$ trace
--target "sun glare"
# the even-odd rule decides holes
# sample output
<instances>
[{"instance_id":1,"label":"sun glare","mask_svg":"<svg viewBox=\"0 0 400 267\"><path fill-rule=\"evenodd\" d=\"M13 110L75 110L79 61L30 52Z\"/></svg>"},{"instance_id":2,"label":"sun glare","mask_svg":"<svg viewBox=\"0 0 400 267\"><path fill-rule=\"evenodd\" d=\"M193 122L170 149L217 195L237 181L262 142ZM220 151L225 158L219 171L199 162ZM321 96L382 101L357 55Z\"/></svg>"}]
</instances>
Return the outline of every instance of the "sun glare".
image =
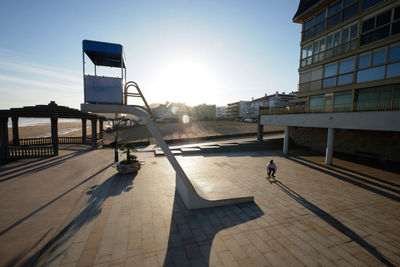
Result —
<instances>
[{"instance_id":1,"label":"sun glare","mask_svg":"<svg viewBox=\"0 0 400 267\"><path fill-rule=\"evenodd\" d=\"M183 102L189 105L194 105L212 101L213 97L212 95L216 88L217 82L216 76L213 72L212 66L209 66L200 60L192 59L183 59L179 60L168 61L164 66L160 67L156 76L155 75L157 85L160 89L162 88L164 99L175 102Z\"/></svg>"}]
</instances>

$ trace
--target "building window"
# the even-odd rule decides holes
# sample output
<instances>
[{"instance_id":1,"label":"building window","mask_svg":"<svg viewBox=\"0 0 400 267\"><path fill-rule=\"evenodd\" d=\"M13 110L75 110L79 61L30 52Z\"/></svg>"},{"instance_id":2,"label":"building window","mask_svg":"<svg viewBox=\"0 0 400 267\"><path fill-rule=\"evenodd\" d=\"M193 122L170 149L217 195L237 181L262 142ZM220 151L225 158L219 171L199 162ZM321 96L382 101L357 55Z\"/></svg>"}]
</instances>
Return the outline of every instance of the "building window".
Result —
<instances>
[{"instance_id":1,"label":"building window","mask_svg":"<svg viewBox=\"0 0 400 267\"><path fill-rule=\"evenodd\" d=\"M383 1L384 0L363 0L362 10L365 10L376 5L377 4Z\"/></svg>"},{"instance_id":2,"label":"building window","mask_svg":"<svg viewBox=\"0 0 400 267\"><path fill-rule=\"evenodd\" d=\"M395 16L396 12L400 13L399 7L395 7L393 12L392 9L388 10L377 15L362 22L362 33L360 39L360 46L361 46L389 37L390 35L394 35L400 32L400 14ZM394 14L392 23L392 21L392 12Z\"/></svg>"},{"instance_id":3,"label":"building window","mask_svg":"<svg viewBox=\"0 0 400 267\"><path fill-rule=\"evenodd\" d=\"M393 21L391 30L391 34L392 36L396 34L400 33L400 6L399 6L395 8L394 7Z\"/></svg>"},{"instance_id":4,"label":"building window","mask_svg":"<svg viewBox=\"0 0 400 267\"><path fill-rule=\"evenodd\" d=\"M315 90L320 90L321 88L322 78L322 74L323 70L322 65L318 67L314 68L311 70L300 72L300 78L299 91L304 93L305 92Z\"/></svg>"},{"instance_id":5,"label":"building window","mask_svg":"<svg viewBox=\"0 0 400 267\"><path fill-rule=\"evenodd\" d=\"M389 65L388 63L386 74L386 78L400 77L400 44L396 44L390 47L389 46L388 61Z\"/></svg>"},{"instance_id":6,"label":"building window","mask_svg":"<svg viewBox=\"0 0 400 267\"><path fill-rule=\"evenodd\" d=\"M350 18L358 14L359 10L359 1L353 0L344 0L343 5L343 21L345 21Z\"/></svg>"},{"instance_id":7,"label":"building window","mask_svg":"<svg viewBox=\"0 0 400 267\"><path fill-rule=\"evenodd\" d=\"M336 79L338 64L336 63L334 64L325 66L324 69L324 73L323 88L327 88L336 86Z\"/></svg>"},{"instance_id":8,"label":"building window","mask_svg":"<svg viewBox=\"0 0 400 267\"><path fill-rule=\"evenodd\" d=\"M310 110L319 110L323 107L324 103L324 95L322 94L320 95L314 95L310 97L310 106L309 104Z\"/></svg>"},{"instance_id":9,"label":"building window","mask_svg":"<svg viewBox=\"0 0 400 267\"><path fill-rule=\"evenodd\" d=\"M358 30L358 24L357 24L350 26L343 29L341 35L341 53L344 53L355 49L357 45L357 39L356 41Z\"/></svg>"},{"instance_id":10,"label":"building window","mask_svg":"<svg viewBox=\"0 0 400 267\"><path fill-rule=\"evenodd\" d=\"M358 69L362 69L366 68L370 66L370 53L365 53L367 54L363 54L359 56L358 61Z\"/></svg>"},{"instance_id":11,"label":"building window","mask_svg":"<svg viewBox=\"0 0 400 267\"><path fill-rule=\"evenodd\" d=\"M357 72L357 83L359 83L377 80L382 79L384 78L385 70L385 66L381 66L379 67L371 68L363 70Z\"/></svg>"},{"instance_id":12,"label":"building window","mask_svg":"<svg viewBox=\"0 0 400 267\"><path fill-rule=\"evenodd\" d=\"M358 111L373 110L384 110L397 109L400 107L399 103L400 97L400 88L398 84L394 86L388 86L369 88L360 89L355 93L357 93L356 102L356 108Z\"/></svg>"},{"instance_id":13,"label":"building window","mask_svg":"<svg viewBox=\"0 0 400 267\"><path fill-rule=\"evenodd\" d=\"M373 52L372 57L372 65L375 66L385 64L386 53L386 49L384 48L385 49L376 50Z\"/></svg>"},{"instance_id":14,"label":"building window","mask_svg":"<svg viewBox=\"0 0 400 267\"><path fill-rule=\"evenodd\" d=\"M301 51L301 67L303 67L315 63L319 62L346 52L351 51L357 48L358 34L358 24L354 24L346 27L341 30L329 35L325 38L317 40L312 44L307 44L302 47Z\"/></svg>"},{"instance_id":15,"label":"building window","mask_svg":"<svg viewBox=\"0 0 400 267\"><path fill-rule=\"evenodd\" d=\"M307 40L313 37L314 33L314 18L312 18L304 24L304 35L303 39L306 40Z\"/></svg>"},{"instance_id":16,"label":"building window","mask_svg":"<svg viewBox=\"0 0 400 267\"><path fill-rule=\"evenodd\" d=\"M323 33L325 30L325 24L326 12L325 10L317 15L316 14L315 21L315 25L314 34L317 35Z\"/></svg>"},{"instance_id":17,"label":"building window","mask_svg":"<svg viewBox=\"0 0 400 267\"><path fill-rule=\"evenodd\" d=\"M390 78L399 77L400 75L400 62L396 62L398 63L393 63L388 65L387 69L386 78Z\"/></svg>"},{"instance_id":18,"label":"building window","mask_svg":"<svg viewBox=\"0 0 400 267\"><path fill-rule=\"evenodd\" d=\"M340 23L341 15L340 10L341 12L342 5L342 1L339 1L339 2L332 6L328 8L328 14L327 25L327 29L339 24Z\"/></svg>"},{"instance_id":19,"label":"building window","mask_svg":"<svg viewBox=\"0 0 400 267\"><path fill-rule=\"evenodd\" d=\"M352 92L350 89L349 91L345 91L339 92L334 93L334 111L348 111L352 110Z\"/></svg>"},{"instance_id":20,"label":"building window","mask_svg":"<svg viewBox=\"0 0 400 267\"><path fill-rule=\"evenodd\" d=\"M340 24L340 22L345 21L354 16L358 14L360 10L359 6L360 0L343 0L338 2L319 13L314 17L313 17L304 24L304 29L302 37L302 41L306 41L324 32L328 29Z\"/></svg>"},{"instance_id":21,"label":"building window","mask_svg":"<svg viewBox=\"0 0 400 267\"><path fill-rule=\"evenodd\" d=\"M354 69L355 62L354 58L350 58L352 59L347 59L343 61L340 62L339 67L339 74L337 83L339 86L353 83Z\"/></svg>"},{"instance_id":22,"label":"building window","mask_svg":"<svg viewBox=\"0 0 400 267\"><path fill-rule=\"evenodd\" d=\"M337 56L339 53L340 36L340 32L337 32L333 34L328 36L326 40L326 48L327 50L325 54L325 58L327 59L331 57Z\"/></svg>"}]
</instances>

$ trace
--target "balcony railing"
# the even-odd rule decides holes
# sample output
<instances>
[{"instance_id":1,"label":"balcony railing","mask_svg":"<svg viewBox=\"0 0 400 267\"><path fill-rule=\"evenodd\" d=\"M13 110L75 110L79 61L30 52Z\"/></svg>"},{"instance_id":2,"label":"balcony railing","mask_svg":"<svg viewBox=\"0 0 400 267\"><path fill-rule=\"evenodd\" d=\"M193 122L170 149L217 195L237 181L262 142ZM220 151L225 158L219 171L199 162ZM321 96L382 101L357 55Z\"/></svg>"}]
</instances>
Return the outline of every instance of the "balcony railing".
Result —
<instances>
[{"instance_id":1,"label":"balcony railing","mask_svg":"<svg viewBox=\"0 0 400 267\"><path fill-rule=\"evenodd\" d=\"M264 115L292 114L315 113L321 113L344 112L353 112L376 111L383 111L400 110L400 99L396 99L392 101L380 101L360 102L352 104L340 104L325 106L327 105L320 106L298 107L291 107L270 109L267 107L260 107L259 115Z\"/></svg>"}]
</instances>

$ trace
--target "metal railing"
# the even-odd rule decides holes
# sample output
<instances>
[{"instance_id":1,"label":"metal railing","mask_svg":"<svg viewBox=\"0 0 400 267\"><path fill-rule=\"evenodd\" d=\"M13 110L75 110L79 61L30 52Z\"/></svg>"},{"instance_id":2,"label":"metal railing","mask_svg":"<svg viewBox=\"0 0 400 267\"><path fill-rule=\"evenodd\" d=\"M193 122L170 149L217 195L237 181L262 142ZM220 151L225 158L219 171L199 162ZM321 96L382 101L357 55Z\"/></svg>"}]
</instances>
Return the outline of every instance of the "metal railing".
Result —
<instances>
[{"instance_id":1,"label":"metal railing","mask_svg":"<svg viewBox=\"0 0 400 267\"><path fill-rule=\"evenodd\" d=\"M51 137L44 137L40 138L28 138L20 139L19 141L19 145L22 146L29 146L46 145L50 145L52 144L52 140Z\"/></svg>"},{"instance_id":2,"label":"metal railing","mask_svg":"<svg viewBox=\"0 0 400 267\"><path fill-rule=\"evenodd\" d=\"M267 107L260 107L259 112L260 115L267 115L290 114L318 113L346 112L353 112L376 111L383 111L400 110L400 99L396 99L392 101L378 101L360 102L352 104L346 104L323 106L296 107L277 108L271 109Z\"/></svg>"},{"instance_id":3,"label":"metal railing","mask_svg":"<svg viewBox=\"0 0 400 267\"><path fill-rule=\"evenodd\" d=\"M23 147L28 146L52 145L52 138L50 137L44 137L40 138L28 138L20 139L19 142L19 146ZM58 137L58 143L61 144L77 144L84 143L82 137ZM92 138L88 136L86 139L85 143L90 143ZM100 136L98 133L98 138L99 140Z\"/></svg>"},{"instance_id":4,"label":"metal railing","mask_svg":"<svg viewBox=\"0 0 400 267\"><path fill-rule=\"evenodd\" d=\"M8 150L8 156L10 159L27 158L46 157L50 157L56 155L52 146L30 146L28 147L9 147Z\"/></svg>"}]
</instances>

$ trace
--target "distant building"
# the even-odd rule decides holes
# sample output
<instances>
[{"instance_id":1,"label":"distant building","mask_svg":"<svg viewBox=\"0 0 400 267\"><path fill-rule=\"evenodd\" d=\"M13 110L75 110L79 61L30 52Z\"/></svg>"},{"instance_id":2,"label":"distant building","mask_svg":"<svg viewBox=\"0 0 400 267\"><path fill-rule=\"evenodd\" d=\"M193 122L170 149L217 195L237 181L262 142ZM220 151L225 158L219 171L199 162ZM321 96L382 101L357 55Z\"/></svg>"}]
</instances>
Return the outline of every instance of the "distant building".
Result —
<instances>
[{"instance_id":1,"label":"distant building","mask_svg":"<svg viewBox=\"0 0 400 267\"><path fill-rule=\"evenodd\" d=\"M219 118L226 118L227 116L227 107L225 106L218 106L220 107L216 107L216 116L217 120Z\"/></svg>"},{"instance_id":2,"label":"distant building","mask_svg":"<svg viewBox=\"0 0 400 267\"><path fill-rule=\"evenodd\" d=\"M284 108L290 106L290 101L297 99L297 94L296 92L292 92L288 94L284 93L279 93L278 90L275 94L269 95L265 94L265 96L260 98L254 99L248 103L247 114L246 118L256 119L258 118L259 112L260 107L265 108L273 109L280 108Z\"/></svg>"},{"instance_id":3,"label":"distant building","mask_svg":"<svg viewBox=\"0 0 400 267\"><path fill-rule=\"evenodd\" d=\"M168 107L164 104L160 104L158 107L152 108L153 115L157 118L155 119L161 121L164 120L166 118L168 111Z\"/></svg>"},{"instance_id":4,"label":"distant building","mask_svg":"<svg viewBox=\"0 0 400 267\"><path fill-rule=\"evenodd\" d=\"M167 107L168 107L167 116L164 118L173 121L178 121L182 120L183 116L186 115L190 114L190 107L189 107L184 103L169 103Z\"/></svg>"},{"instance_id":5,"label":"distant building","mask_svg":"<svg viewBox=\"0 0 400 267\"><path fill-rule=\"evenodd\" d=\"M240 102L236 102L228 104L227 109L227 117L233 119L243 119L247 117L248 107L248 105L247 104L251 101L238 101Z\"/></svg>"},{"instance_id":6,"label":"distant building","mask_svg":"<svg viewBox=\"0 0 400 267\"><path fill-rule=\"evenodd\" d=\"M182 119L183 115L189 115L190 113L190 107L186 106L186 104L182 103L173 103L167 102L164 104L160 104L157 106L152 108L152 111L154 115L158 121L163 121L167 120L172 121L178 121Z\"/></svg>"},{"instance_id":7,"label":"distant building","mask_svg":"<svg viewBox=\"0 0 400 267\"><path fill-rule=\"evenodd\" d=\"M216 116L216 105L212 105L200 104L202 105L198 105L192 108L192 118L196 120L215 120Z\"/></svg>"},{"instance_id":8,"label":"distant building","mask_svg":"<svg viewBox=\"0 0 400 267\"><path fill-rule=\"evenodd\" d=\"M331 165L333 152L351 154L387 163L400 163L400 91L400 4L398 0L355 0L347 1L325 0L301 0L292 22L302 24L300 50L298 100L290 102L297 108L280 110L261 109L261 124L285 126L284 153L287 153L289 142L326 152L326 163Z\"/></svg>"}]
</instances>

